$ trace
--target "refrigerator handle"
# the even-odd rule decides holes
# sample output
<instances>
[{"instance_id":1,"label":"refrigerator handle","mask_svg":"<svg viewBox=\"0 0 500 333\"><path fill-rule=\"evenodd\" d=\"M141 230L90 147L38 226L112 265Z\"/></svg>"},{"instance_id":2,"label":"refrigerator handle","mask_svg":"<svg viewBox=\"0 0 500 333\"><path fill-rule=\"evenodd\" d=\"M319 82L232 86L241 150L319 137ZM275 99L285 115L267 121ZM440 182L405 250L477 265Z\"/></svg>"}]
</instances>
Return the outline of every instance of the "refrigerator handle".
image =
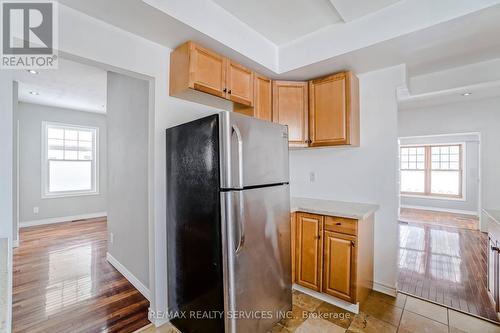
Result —
<instances>
[{"instance_id":1,"label":"refrigerator handle","mask_svg":"<svg viewBox=\"0 0 500 333\"><path fill-rule=\"evenodd\" d=\"M244 207L243 198L242 194L238 192L238 211L236 215L238 220L239 230L239 240L238 245L235 251L235 255L241 252L243 248L245 241L245 236L244 215L243 209Z\"/></svg>"},{"instance_id":2,"label":"refrigerator handle","mask_svg":"<svg viewBox=\"0 0 500 333\"><path fill-rule=\"evenodd\" d=\"M234 184L236 188L242 188L243 186L243 150L242 148L243 144L241 132L237 126L233 124L232 127L232 135L236 134L237 144L237 164L238 162L237 170L238 174L236 178L237 180L237 184Z\"/></svg>"}]
</instances>

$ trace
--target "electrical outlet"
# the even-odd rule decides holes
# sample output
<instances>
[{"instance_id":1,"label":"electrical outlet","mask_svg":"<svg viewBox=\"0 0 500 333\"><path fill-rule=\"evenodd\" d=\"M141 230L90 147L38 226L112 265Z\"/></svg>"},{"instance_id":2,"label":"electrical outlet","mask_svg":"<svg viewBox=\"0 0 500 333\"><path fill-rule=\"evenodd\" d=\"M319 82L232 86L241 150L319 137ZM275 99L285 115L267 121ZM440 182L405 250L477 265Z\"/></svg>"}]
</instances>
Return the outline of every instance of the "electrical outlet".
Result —
<instances>
[{"instance_id":1,"label":"electrical outlet","mask_svg":"<svg viewBox=\"0 0 500 333\"><path fill-rule=\"evenodd\" d=\"M112 245L114 242L114 235L111 231L109 240Z\"/></svg>"},{"instance_id":2,"label":"electrical outlet","mask_svg":"<svg viewBox=\"0 0 500 333\"><path fill-rule=\"evenodd\" d=\"M33 212L35 215L39 214L39 208L40 207L36 206L34 207L33 208Z\"/></svg>"},{"instance_id":3,"label":"electrical outlet","mask_svg":"<svg viewBox=\"0 0 500 333\"><path fill-rule=\"evenodd\" d=\"M309 174L309 181L312 183L316 181L316 176L315 172L312 172L312 170Z\"/></svg>"}]
</instances>

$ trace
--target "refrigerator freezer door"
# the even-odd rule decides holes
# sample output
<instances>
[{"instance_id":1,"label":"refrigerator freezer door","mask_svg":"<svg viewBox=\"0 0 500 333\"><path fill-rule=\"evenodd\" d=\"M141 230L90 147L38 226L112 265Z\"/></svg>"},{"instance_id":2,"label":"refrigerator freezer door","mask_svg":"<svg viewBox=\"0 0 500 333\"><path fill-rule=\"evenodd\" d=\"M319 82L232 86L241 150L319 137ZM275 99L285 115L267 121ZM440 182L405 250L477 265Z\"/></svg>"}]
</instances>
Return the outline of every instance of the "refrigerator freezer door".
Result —
<instances>
[{"instance_id":1,"label":"refrigerator freezer door","mask_svg":"<svg viewBox=\"0 0 500 333\"><path fill-rule=\"evenodd\" d=\"M221 189L241 189L247 187L275 184L289 183L288 132L286 126L242 115L232 112L220 112L219 117L220 121Z\"/></svg>"},{"instance_id":2,"label":"refrigerator freezer door","mask_svg":"<svg viewBox=\"0 0 500 333\"><path fill-rule=\"evenodd\" d=\"M290 310L292 305L291 278L290 219L289 190L289 185L282 185L239 191L221 192L222 218L223 227L226 231L223 243L226 249L224 253L224 261L226 324L226 333L262 333L270 331L273 325L280 320L283 313Z\"/></svg>"}]
</instances>

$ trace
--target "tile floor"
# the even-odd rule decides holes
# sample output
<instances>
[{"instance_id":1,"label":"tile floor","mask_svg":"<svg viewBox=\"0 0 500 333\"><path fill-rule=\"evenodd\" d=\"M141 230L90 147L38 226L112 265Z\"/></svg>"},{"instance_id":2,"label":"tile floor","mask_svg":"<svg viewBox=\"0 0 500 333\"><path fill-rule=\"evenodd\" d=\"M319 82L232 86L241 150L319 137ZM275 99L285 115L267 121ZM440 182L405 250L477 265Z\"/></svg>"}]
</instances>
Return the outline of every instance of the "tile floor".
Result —
<instances>
[{"instance_id":1,"label":"tile floor","mask_svg":"<svg viewBox=\"0 0 500 333\"><path fill-rule=\"evenodd\" d=\"M376 292L372 292L367 301L362 304L360 313L356 315L294 290L292 317L276 325L270 333L342 333L437 333L500 333L500 327L492 323L409 296L400 294L395 298ZM167 324L159 328L147 327L139 332L143 333L178 333L176 329Z\"/></svg>"}]
</instances>

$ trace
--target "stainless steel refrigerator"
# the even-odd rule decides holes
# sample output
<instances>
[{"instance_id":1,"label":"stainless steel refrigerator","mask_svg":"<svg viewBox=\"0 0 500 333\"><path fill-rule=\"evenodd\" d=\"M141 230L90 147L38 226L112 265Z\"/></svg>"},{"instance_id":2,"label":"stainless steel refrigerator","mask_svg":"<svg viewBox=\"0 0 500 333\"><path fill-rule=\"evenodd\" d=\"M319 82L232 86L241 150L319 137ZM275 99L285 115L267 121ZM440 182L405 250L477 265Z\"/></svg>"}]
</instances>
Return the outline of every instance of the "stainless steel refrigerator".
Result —
<instances>
[{"instance_id":1,"label":"stainless steel refrigerator","mask_svg":"<svg viewBox=\"0 0 500 333\"><path fill-rule=\"evenodd\" d=\"M167 129L167 235L168 303L171 322L183 333L203 332L248 333L267 332L291 306L291 265L288 142L288 127L231 112L220 113Z\"/></svg>"}]
</instances>

